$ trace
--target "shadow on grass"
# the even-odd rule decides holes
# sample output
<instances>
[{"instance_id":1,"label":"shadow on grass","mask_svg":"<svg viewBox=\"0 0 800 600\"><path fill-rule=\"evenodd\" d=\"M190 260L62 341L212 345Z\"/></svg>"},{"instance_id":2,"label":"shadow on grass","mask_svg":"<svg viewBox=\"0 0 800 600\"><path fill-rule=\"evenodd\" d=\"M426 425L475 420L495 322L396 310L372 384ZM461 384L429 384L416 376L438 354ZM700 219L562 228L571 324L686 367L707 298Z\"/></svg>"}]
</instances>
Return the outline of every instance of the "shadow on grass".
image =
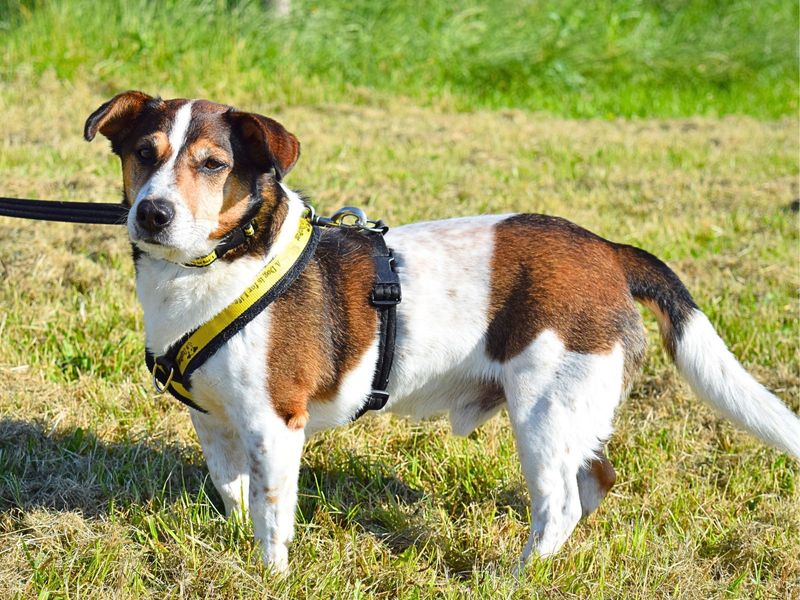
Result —
<instances>
[{"instance_id":1,"label":"shadow on grass","mask_svg":"<svg viewBox=\"0 0 800 600\"><path fill-rule=\"evenodd\" d=\"M202 455L196 449L176 444L160 444L147 440L134 440L109 443L100 439L92 432L79 428L51 431L40 423L0 418L0 512L22 512L38 509L77 512L89 517L107 514L115 508L150 505L155 509L188 499L206 498L223 514L222 503L209 477ZM425 502L425 492L413 488L393 475L390 465L372 458L343 452L319 462L313 460L301 470L299 486L299 522L312 523L319 509L341 528L356 526L384 544L393 555L400 555L413 546L421 554L427 546L437 546L453 574L470 573L474 565L486 561L485 557L446 540L437 535L423 513L425 506L438 503ZM513 492L501 499L498 509L506 506L524 514L524 502Z\"/></svg>"},{"instance_id":2,"label":"shadow on grass","mask_svg":"<svg viewBox=\"0 0 800 600\"><path fill-rule=\"evenodd\" d=\"M112 505L122 507L152 503L168 506L184 496L196 497L204 490L215 505L222 506L198 454L177 445L158 445L145 441L128 441L109 443L99 439L94 433L80 428L50 432L40 424L10 419L0 419L0 511L42 508L64 511L77 511L89 517L107 513Z\"/></svg>"},{"instance_id":3,"label":"shadow on grass","mask_svg":"<svg viewBox=\"0 0 800 600\"><path fill-rule=\"evenodd\" d=\"M323 465L311 458L310 464L301 470L299 486L300 494L298 505L301 520L310 523L318 509L324 510L340 527L347 528L354 524L383 542L393 552L401 552L414 542L405 540L411 530L421 529L415 515L424 495L422 491L412 488L393 474L391 468L384 462L368 456L362 456L349 452L337 452L332 456L325 457ZM411 535L412 541L424 534L420 530L419 535Z\"/></svg>"},{"instance_id":4,"label":"shadow on grass","mask_svg":"<svg viewBox=\"0 0 800 600\"><path fill-rule=\"evenodd\" d=\"M305 523L313 523L320 511L337 526L345 530L355 527L375 538L395 557L406 555L410 549L417 556L438 556L447 567L449 576L467 580L473 576L475 567L501 559L500 553L492 554L470 542L470 519L464 507L476 501L461 492L459 487L446 497L433 497L428 490L412 487L397 477L391 464L368 455L360 455L345 451L335 451L331 454L312 458L308 467L302 470L300 478L299 519ZM500 491L484 489L485 496L495 496L497 516L511 511L521 520L528 521L528 504L526 492L521 488ZM443 526L442 518L451 523Z\"/></svg>"}]
</instances>

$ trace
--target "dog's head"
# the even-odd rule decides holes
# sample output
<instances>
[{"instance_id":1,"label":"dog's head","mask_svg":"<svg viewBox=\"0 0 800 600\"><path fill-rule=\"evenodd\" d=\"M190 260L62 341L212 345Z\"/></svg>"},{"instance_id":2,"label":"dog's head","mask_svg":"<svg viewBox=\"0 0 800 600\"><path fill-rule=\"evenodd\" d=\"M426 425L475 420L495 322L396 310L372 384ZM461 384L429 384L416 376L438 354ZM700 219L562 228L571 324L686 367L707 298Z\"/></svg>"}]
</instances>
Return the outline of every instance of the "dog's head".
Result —
<instances>
[{"instance_id":1,"label":"dog's head","mask_svg":"<svg viewBox=\"0 0 800 600\"><path fill-rule=\"evenodd\" d=\"M210 252L222 237L260 210L265 200L277 201L280 195L278 183L299 158L299 141L279 123L266 117L203 100L162 100L137 91L129 91L116 96L98 108L86 121L84 135L89 142L100 132L111 141L112 149L122 160L124 201L130 208L127 225L131 241L145 253L177 262L184 262Z\"/></svg>"}]
</instances>

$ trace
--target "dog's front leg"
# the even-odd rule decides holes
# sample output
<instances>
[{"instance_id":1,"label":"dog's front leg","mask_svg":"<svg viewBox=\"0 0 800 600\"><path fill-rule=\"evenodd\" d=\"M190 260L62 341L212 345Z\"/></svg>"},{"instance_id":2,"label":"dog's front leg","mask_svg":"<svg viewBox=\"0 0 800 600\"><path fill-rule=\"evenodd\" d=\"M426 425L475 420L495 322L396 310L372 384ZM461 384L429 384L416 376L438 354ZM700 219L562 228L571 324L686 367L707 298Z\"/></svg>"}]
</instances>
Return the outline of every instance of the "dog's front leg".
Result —
<instances>
[{"instance_id":1,"label":"dog's front leg","mask_svg":"<svg viewBox=\"0 0 800 600\"><path fill-rule=\"evenodd\" d=\"M211 478L224 503L226 516L230 517L238 512L243 512L247 510L249 499L249 468L248 459L237 430L224 415L210 415L191 410L191 418L202 447Z\"/></svg>"},{"instance_id":2,"label":"dog's front leg","mask_svg":"<svg viewBox=\"0 0 800 600\"><path fill-rule=\"evenodd\" d=\"M246 449L249 466L249 503L255 538L261 545L264 562L279 571L288 570L288 544L294 536L294 515L297 502L297 489L304 434L303 429L290 429L283 420L273 414L253 416L242 425L241 437Z\"/></svg>"}]
</instances>

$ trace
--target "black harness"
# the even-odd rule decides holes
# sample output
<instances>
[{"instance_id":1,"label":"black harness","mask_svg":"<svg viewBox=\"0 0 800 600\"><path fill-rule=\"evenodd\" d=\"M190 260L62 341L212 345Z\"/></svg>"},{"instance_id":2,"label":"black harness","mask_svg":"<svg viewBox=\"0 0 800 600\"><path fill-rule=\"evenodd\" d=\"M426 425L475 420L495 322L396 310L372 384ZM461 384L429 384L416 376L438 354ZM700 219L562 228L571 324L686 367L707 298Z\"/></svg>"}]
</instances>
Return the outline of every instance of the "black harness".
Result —
<instances>
[{"instance_id":1,"label":"black harness","mask_svg":"<svg viewBox=\"0 0 800 600\"><path fill-rule=\"evenodd\" d=\"M287 290L300 275L311 259L319 241L321 227L341 226L358 229L373 245L374 278L370 301L379 313L379 352L370 392L365 402L351 420L356 420L369 411L383 409L389 398L387 388L394 357L396 334L396 307L401 300L401 287L392 250L386 246L384 235L389 229L381 221L370 222L368 227L361 228L349 225L333 225L331 220L315 216L311 222L313 228L310 241L290 270L264 295L241 315L222 330L187 362L184 368L178 368L178 356L187 341L197 329L190 331L168 348L164 355L156 356L146 349L145 359L148 369L152 374L158 391L167 391L178 400L193 409L203 413L208 412L195 403L190 392L190 376L230 339ZM216 256L220 257L225 253L217 247ZM225 252L237 245L225 244Z\"/></svg>"},{"instance_id":2,"label":"black harness","mask_svg":"<svg viewBox=\"0 0 800 600\"><path fill-rule=\"evenodd\" d=\"M375 250L373 257L375 269L375 278L370 300L379 312L379 329L380 333L378 358L372 384L372 390L366 402L353 418L354 421L370 410L381 410L386 404L389 398L387 388L394 357L396 334L396 307L401 300L401 287L392 250L387 247L383 236L389 227L380 226L383 231L367 233L372 237Z\"/></svg>"}]
</instances>

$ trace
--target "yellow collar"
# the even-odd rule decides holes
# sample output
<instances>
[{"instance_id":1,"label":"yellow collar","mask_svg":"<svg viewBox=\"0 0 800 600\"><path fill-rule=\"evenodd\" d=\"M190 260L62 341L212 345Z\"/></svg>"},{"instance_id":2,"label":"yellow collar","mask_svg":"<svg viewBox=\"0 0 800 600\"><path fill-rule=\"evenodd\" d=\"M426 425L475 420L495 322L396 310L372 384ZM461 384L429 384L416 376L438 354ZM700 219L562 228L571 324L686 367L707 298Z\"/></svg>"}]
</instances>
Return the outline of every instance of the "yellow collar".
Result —
<instances>
[{"instance_id":1,"label":"yellow collar","mask_svg":"<svg viewBox=\"0 0 800 600\"><path fill-rule=\"evenodd\" d=\"M235 247L240 245L255 235L255 226L253 220L242 227L238 227L230 233L226 235L220 243L208 254L183 264L184 266L195 267L205 267L210 265L227 252Z\"/></svg>"}]
</instances>

